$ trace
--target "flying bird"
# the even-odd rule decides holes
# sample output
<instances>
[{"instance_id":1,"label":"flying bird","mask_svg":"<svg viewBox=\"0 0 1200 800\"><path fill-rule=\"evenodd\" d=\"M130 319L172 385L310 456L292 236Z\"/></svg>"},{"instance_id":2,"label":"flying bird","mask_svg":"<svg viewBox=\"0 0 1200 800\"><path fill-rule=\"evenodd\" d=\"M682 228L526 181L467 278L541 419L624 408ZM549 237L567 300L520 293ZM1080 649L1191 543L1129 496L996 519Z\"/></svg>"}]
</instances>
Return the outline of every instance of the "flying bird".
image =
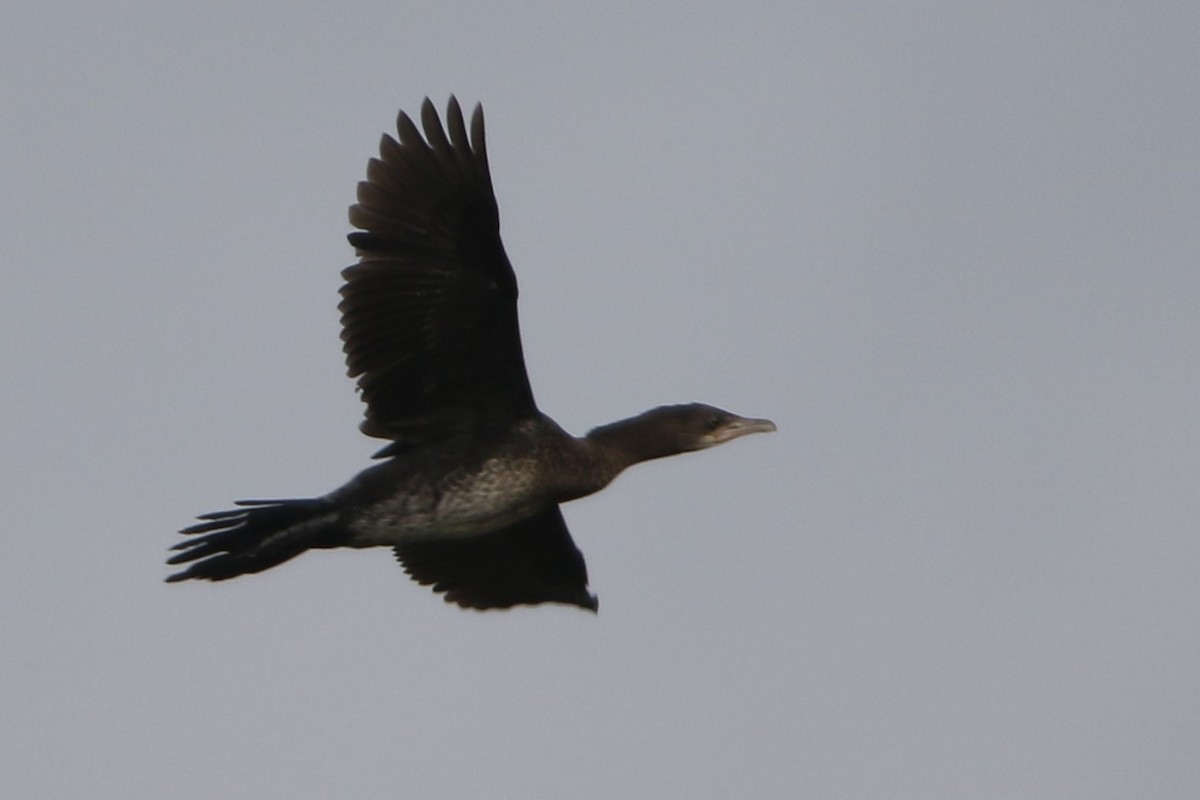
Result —
<instances>
[{"instance_id":1,"label":"flying bird","mask_svg":"<svg viewBox=\"0 0 1200 800\"><path fill-rule=\"evenodd\" d=\"M750 434L776 430L771 420L746 418L700 403L663 406L573 437L537 408L527 376L518 327L516 279L499 235L499 217L488 165L482 108L475 106L468 131L459 103L451 96L444 126L428 98L420 109L424 135L403 111L397 119L398 139L385 134L349 213L358 262L344 270L339 307L347 366L366 406L362 432L389 442L374 457L380 460L337 489L318 498L238 501L235 509L200 515L167 563L189 565L166 580L223 580L268 569L315 548L391 546L407 574L463 608L490 609L551 602L597 610L597 598L589 591L585 562L567 530L559 504L599 491L632 464L716 445Z\"/></svg>"}]
</instances>

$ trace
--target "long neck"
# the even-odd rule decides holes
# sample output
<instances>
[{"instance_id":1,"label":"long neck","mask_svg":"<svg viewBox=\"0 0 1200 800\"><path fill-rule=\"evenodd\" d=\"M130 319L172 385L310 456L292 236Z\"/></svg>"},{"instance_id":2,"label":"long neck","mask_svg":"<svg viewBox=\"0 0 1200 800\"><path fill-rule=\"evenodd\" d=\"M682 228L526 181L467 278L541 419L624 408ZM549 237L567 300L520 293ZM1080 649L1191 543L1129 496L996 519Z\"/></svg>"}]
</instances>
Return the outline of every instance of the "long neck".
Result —
<instances>
[{"instance_id":1,"label":"long neck","mask_svg":"<svg viewBox=\"0 0 1200 800\"><path fill-rule=\"evenodd\" d=\"M591 494L603 488L628 467L640 462L673 454L680 451L677 446L668 446L662 431L643 415L595 428L584 437L571 439L563 433L572 443L569 447L551 449L551 454L543 464L547 471L545 480L556 487L557 501L562 502Z\"/></svg>"},{"instance_id":2,"label":"long neck","mask_svg":"<svg viewBox=\"0 0 1200 800\"><path fill-rule=\"evenodd\" d=\"M584 440L597 452L601 454L616 467L616 473L634 464L679 453L680 449L677 443L664 434L661 426L654 420L642 415L597 427L588 433Z\"/></svg>"}]
</instances>

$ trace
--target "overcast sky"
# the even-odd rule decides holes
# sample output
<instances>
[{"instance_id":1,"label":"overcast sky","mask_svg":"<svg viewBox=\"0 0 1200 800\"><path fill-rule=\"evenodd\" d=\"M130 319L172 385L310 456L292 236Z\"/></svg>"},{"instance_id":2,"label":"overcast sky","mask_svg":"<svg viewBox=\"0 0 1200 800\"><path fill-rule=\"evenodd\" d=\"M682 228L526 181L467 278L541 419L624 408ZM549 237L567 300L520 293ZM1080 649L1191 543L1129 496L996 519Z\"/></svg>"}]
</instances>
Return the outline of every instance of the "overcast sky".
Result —
<instances>
[{"instance_id":1,"label":"overcast sky","mask_svg":"<svg viewBox=\"0 0 1200 800\"><path fill-rule=\"evenodd\" d=\"M26 3L7 9L0 33L0 409L0 509L0 760L10 796L104 798L1180 798L1200 795L1200 52L1200 5L1180 3L390 3ZM221 584L163 585L165 552L191 517L243 497L321 495L366 466L377 444L356 432L362 411L341 359L336 298L354 187L396 111L451 94L486 106L491 162L508 252L519 274L526 359L540 406L573 433L661 404L697 400L777 421L779 433L635 468L603 493L565 507L602 605L598 617L561 606L463 613L407 579L386 550L314 552L270 572Z\"/></svg>"}]
</instances>

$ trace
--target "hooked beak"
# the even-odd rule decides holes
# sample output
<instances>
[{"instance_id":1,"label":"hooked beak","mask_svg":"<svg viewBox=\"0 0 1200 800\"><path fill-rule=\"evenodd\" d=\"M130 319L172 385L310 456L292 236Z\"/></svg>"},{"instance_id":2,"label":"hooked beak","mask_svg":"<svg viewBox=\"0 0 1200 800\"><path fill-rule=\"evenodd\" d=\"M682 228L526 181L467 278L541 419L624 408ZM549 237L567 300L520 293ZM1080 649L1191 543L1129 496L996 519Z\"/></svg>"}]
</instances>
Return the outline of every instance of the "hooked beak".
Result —
<instances>
[{"instance_id":1,"label":"hooked beak","mask_svg":"<svg viewBox=\"0 0 1200 800\"><path fill-rule=\"evenodd\" d=\"M718 430L713 432L712 439L714 444L720 444L750 434L772 432L777 430L776 426L771 420L737 417L729 421Z\"/></svg>"}]
</instances>

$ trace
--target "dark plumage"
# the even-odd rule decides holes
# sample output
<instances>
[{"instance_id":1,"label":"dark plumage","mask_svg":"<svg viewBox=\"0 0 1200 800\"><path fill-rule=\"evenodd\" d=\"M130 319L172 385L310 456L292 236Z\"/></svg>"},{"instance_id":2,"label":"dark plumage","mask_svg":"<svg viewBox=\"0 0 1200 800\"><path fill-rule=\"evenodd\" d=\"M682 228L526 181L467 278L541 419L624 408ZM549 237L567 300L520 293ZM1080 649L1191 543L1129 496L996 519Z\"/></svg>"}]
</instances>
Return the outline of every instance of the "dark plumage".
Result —
<instances>
[{"instance_id":1,"label":"dark plumage","mask_svg":"<svg viewBox=\"0 0 1200 800\"><path fill-rule=\"evenodd\" d=\"M500 240L498 213L487 162L482 109L475 107L469 135L457 100L450 98L445 130L428 98L422 107L423 136L404 112L398 118L399 141L385 135L350 208L350 222L360 230L348 236L361 260L343 272L341 311L345 357L367 406L362 432L389 442L375 457L383 459L328 495L315 499L238 501L238 509L202 515L167 563L190 565L166 580L221 580L265 570L313 548L391 546L408 574L463 607L482 609L556 601L596 610L583 559L567 530L558 504L598 491L633 463L716 445L749 433L775 430L771 421L748 419L702 404L665 406L573 438L536 408L525 369L518 328L516 279Z\"/></svg>"}]
</instances>

